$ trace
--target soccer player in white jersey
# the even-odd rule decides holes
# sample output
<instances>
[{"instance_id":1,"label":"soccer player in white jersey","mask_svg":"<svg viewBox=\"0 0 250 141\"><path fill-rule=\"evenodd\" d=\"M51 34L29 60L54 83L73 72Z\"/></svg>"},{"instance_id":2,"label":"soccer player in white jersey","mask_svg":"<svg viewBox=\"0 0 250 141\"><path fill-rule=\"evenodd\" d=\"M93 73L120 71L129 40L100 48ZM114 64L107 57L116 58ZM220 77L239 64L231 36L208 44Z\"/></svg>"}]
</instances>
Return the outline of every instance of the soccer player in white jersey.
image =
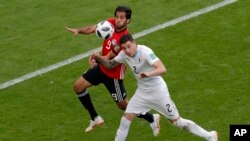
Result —
<instances>
[{"instance_id":1,"label":"soccer player in white jersey","mask_svg":"<svg viewBox=\"0 0 250 141\"><path fill-rule=\"evenodd\" d=\"M208 131L204 129L192 121L181 117L180 116L176 107L169 94L166 82L163 79L160 75L166 72L166 68L158 57L154 53L149 47L142 45L137 44L134 40L131 34L127 34L121 37L120 42L122 47L122 51L114 58L111 60L107 60L99 55L98 53L95 53L91 56L106 67L111 68L121 63L126 62L130 67L133 72L138 83L138 87L135 92L135 93L129 102L123 117L121 119L120 125L118 130L116 134L115 141L125 141L126 139L131 122L136 116L136 115L145 113L152 109L157 111L166 117L170 120L172 124L182 129L185 129L193 134L203 138L208 141L217 141L218 139L216 131Z\"/></svg>"}]
</instances>

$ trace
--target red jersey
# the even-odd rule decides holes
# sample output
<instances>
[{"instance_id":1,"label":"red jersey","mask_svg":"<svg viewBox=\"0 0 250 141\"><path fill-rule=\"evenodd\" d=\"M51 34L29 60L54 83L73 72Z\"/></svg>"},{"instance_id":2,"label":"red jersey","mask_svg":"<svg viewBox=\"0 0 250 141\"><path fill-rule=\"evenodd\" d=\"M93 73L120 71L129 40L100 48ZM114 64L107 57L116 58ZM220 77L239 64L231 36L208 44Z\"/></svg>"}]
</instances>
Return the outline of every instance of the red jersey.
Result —
<instances>
[{"instance_id":1,"label":"red jersey","mask_svg":"<svg viewBox=\"0 0 250 141\"><path fill-rule=\"evenodd\" d=\"M102 54L103 56L107 55L110 51L112 51L117 55L122 49L122 47L120 45L120 39L123 35L128 33L128 29L126 27L126 29L120 32L117 32L115 29L113 36L110 38L106 40L104 40L102 48ZM115 79L122 79L124 78L125 70L125 64L120 64L115 67L111 69L109 69L105 68L101 63L100 65L100 69L101 67L102 72L108 76ZM115 28L115 19L113 18L111 18L106 21L109 21Z\"/></svg>"}]
</instances>

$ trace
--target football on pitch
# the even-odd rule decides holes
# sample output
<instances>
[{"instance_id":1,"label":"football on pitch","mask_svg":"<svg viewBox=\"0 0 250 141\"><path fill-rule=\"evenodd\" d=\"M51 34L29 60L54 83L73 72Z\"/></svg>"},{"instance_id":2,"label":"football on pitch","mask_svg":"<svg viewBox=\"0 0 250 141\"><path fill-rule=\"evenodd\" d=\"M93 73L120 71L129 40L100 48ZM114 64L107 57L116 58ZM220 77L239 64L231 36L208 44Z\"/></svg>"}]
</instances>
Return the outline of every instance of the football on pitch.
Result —
<instances>
[{"instance_id":1,"label":"football on pitch","mask_svg":"<svg viewBox=\"0 0 250 141\"><path fill-rule=\"evenodd\" d=\"M102 21L98 23L96 28L95 32L97 36L103 39L108 39L113 36L114 31L114 27L113 26L110 22L106 21Z\"/></svg>"}]
</instances>

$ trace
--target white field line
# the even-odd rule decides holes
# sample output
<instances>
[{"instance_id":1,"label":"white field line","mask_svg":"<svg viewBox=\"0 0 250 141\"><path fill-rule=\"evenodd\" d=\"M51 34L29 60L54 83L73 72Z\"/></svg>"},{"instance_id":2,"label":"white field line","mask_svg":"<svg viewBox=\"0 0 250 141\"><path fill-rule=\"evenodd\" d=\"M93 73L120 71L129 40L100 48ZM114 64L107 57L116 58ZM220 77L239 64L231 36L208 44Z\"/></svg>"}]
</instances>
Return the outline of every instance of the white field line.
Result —
<instances>
[{"instance_id":1,"label":"white field line","mask_svg":"<svg viewBox=\"0 0 250 141\"><path fill-rule=\"evenodd\" d=\"M98 48L91 50L82 54L80 54L71 58L46 67L41 69L27 74L12 80L8 81L4 83L0 84L0 90L11 86L21 82L40 75L56 69L69 64L80 60L87 57L92 53L97 50L100 51L102 47L98 47ZM176 24L192 18L209 12L222 7L228 5L237 1L238 0L225 0L223 1L218 3L200 10L194 12L183 16L164 23L142 31L133 35L133 36L135 39L149 34L151 33L165 28Z\"/></svg>"}]
</instances>

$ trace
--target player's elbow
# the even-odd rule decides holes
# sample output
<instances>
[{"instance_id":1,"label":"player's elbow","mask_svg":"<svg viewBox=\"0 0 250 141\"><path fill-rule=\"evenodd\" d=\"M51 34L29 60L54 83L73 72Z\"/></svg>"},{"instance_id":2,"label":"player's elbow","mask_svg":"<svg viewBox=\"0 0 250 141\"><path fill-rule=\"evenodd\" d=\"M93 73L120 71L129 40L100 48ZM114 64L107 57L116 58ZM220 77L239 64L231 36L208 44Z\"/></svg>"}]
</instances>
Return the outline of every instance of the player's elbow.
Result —
<instances>
[{"instance_id":1,"label":"player's elbow","mask_svg":"<svg viewBox=\"0 0 250 141\"><path fill-rule=\"evenodd\" d=\"M115 68L110 64L102 64L108 69L110 69Z\"/></svg>"},{"instance_id":2,"label":"player's elbow","mask_svg":"<svg viewBox=\"0 0 250 141\"><path fill-rule=\"evenodd\" d=\"M167 70L164 66L164 73L167 73Z\"/></svg>"},{"instance_id":3,"label":"player's elbow","mask_svg":"<svg viewBox=\"0 0 250 141\"><path fill-rule=\"evenodd\" d=\"M167 69L163 66L161 69L162 74L163 74L167 73Z\"/></svg>"}]
</instances>

